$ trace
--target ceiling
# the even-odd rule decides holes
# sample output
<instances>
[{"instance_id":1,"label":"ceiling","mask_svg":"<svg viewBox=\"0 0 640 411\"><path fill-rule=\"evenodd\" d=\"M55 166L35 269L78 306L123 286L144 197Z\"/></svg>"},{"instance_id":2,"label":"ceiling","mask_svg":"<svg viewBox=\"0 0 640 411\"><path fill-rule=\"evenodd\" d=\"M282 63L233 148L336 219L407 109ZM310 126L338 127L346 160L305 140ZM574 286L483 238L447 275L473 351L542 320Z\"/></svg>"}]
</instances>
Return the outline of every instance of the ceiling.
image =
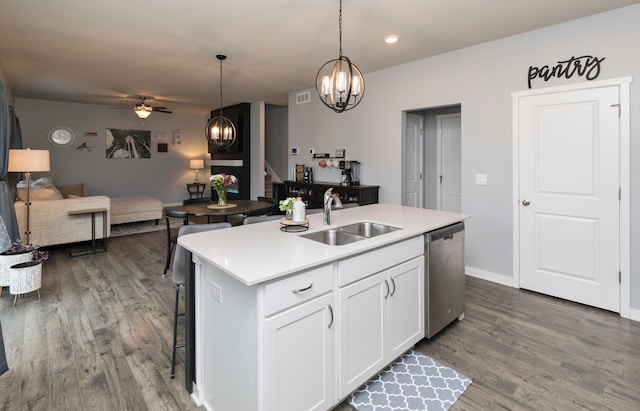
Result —
<instances>
[{"instance_id":1,"label":"ceiling","mask_svg":"<svg viewBox=\"0 0 640 411\"><path fill-rule=\"evenodd\" d=\"M155 0L148 2L124 0L94 1L62 0L0 0L0 60L14 97L117 106L133 106L140 95L151 96L150 105L164 106L175 112L204 114L220 106L218 53L229 56L223 64L223 106L242 102L265 101L270 104L287 105L287 93L314 87L317 71L325 62L338 56L338 0ZM476 44L633 4L639 0L343 0L343 51L365 74L378 70ZM384 44L383 37L389 34L398 34L401 40L395 45Z\"/></svg>"}]
</instances>

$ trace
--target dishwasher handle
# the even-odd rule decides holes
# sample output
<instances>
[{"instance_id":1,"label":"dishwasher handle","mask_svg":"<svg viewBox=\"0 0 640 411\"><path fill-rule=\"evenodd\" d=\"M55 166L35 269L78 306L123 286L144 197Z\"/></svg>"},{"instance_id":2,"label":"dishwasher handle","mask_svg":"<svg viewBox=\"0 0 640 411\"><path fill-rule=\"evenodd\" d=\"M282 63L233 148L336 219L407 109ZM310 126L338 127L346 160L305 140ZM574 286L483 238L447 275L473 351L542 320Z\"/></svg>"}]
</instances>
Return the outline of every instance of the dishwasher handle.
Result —
<instances>
[{"instance_id":1,"label":"dishwasher handle","mask_svg":"<svg viewBox=\"0 0 640 411\"><path fill-rule=\"evenodd\" d=\"M442 239L446 240L447 239L451 239L454 234L459 232L464 231L464 222L460 222L426 233L425 236L425 242L431 242Z\"/></svg>"}]
</instances>

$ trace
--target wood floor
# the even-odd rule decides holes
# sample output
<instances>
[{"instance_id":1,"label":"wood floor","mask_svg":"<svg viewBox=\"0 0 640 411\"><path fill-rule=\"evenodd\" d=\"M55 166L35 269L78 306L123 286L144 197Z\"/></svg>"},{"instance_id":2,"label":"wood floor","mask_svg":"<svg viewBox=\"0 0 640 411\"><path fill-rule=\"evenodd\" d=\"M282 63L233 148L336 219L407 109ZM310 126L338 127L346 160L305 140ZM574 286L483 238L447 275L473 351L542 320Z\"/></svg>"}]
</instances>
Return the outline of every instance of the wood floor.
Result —
<instances>
[{"instance_id":1,"label":"wood floor","mask_svg":"<svg viewBox=\"0 0 640 411\"><path fill-rule=\"evenodd\" d=\"M0 301L0 316L10 371L0 377L0 410L196 410L184 388L183 350L179 350L176 380L169 379L173 312L174 289L170 278L162 279L165 254L165 234L161 231L115 238L109 242L109 252L90 256L70 258L65 247L53 249L43 271L42 300L33 294L19 300L15 308L6 288ZM640 324L621 318L616 314L468 277L465 320L454 323L431 340L424 340L416 346L418 350L472 378L473 383L450 410L640 410ZM352 410L344 402L336 410Z\"/></svg>"}]
</instances>

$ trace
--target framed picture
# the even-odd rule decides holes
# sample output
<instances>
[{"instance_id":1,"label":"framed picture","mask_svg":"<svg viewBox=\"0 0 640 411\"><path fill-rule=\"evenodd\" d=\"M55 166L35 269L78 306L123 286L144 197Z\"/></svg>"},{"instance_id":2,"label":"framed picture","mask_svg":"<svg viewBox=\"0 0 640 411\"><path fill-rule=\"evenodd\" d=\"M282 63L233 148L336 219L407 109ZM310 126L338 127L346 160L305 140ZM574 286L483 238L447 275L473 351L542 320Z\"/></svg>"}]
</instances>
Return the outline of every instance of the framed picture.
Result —
<instances>
[{"instance_id":1,"label":"framed picture","mask_svg":"<svg viewBox=\"0 0 640 411\"><path fill-rule=\"evenodd\" d=\"M143 158L151 158L151 132L147 130L109 129L106 129L106 158L116 159Z\"/></svg>"},{"instance_id":2,"label":"framed picture","mask_svg":"<svg viewBox=\"0 0 640 411\"><path fill-rule=\"evenodd\" d=\"M305 168L304 164L300 165L301 164L296 164L296 181L303 181L304 179L304 174Z\"/></svg>"}]
</instances>

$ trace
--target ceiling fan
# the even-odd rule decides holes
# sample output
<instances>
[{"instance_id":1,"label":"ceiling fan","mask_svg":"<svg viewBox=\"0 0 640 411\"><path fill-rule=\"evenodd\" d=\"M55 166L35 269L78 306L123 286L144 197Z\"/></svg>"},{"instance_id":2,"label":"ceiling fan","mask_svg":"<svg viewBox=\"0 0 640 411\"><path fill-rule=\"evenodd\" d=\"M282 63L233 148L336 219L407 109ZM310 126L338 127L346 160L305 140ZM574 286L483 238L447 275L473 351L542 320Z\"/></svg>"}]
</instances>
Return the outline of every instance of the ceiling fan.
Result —
<instances>
[{"instance_id":1,"label":"ceiling fan","mask_svg":"<svg viewBox=\"0 0 640 411\"><path fill-rule=\"evenodd\" d=\"M145 101L147 98L154 99L151 97L141 96L137 98L140 100L140 103L134 106L133 110L137 116L141 119L145 119L150 116L152 112L167 113L173 113L170 111L165 107L159 107L161 106L154 107L146 104ZM116 108L125 108L123 107L113 107Z\"/></svg>"}]
</instances>

